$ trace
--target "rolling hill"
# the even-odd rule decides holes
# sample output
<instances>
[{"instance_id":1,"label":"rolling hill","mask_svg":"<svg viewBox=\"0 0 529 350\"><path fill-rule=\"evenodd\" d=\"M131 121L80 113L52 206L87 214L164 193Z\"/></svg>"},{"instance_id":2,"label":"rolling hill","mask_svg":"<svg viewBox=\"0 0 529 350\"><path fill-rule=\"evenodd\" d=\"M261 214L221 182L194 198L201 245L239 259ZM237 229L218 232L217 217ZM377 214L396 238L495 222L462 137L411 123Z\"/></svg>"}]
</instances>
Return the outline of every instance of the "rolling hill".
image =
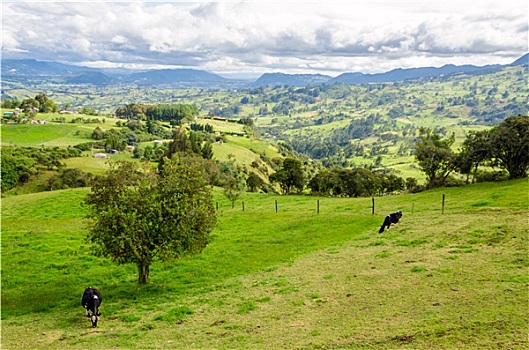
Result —
<instances>
[{"instance_id":1,"label":"rolling hill","mask_svg":"<svg viewBox=\"0 0 529 350\"><path fill-rule=\"evenodd\" d=\"M331 77L329 76L318 74L295 74L273 73L265 73L251 85L256 87L263 86L267 86L272 87L278 85L292 86L296 87L298 86L317 85L327 83L331 80Z\"/></svg>"}]
</instances>

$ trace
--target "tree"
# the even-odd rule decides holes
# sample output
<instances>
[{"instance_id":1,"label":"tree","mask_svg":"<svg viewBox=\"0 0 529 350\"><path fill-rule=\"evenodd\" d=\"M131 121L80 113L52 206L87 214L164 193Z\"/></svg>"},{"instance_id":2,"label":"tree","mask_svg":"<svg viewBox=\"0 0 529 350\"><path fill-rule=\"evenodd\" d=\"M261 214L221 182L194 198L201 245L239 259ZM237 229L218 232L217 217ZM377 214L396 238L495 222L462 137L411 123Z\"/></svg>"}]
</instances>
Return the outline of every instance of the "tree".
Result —
<instances>
[{"instance_id":1,"label":"tree","mask_svg":"<svg viewBox=\"0 0 529 350\"><path fill-rule=\"evenodd\" d=\"M308 186L314 194L335 196L342 193L341 187L341 182L338 173L337 169L323 169L313 177L311 179L308 184Z\"/></svg>"},{"instance_id":2,"label":"tree","mask_svg":"<svg viewBox=\"0 0 529 350\"><path fill-rule=\"evenodd\" d=\"M415 156L422 170L426 174L428 181L428 187L431 188L438 186L442 186L445 182L450 173L455 169L454 161L455 153L450 149L455 140L454 133L450 137L442 140L440 135L432 132L429 128L426 130L421 130L420 140L416 145Z\"/></svg>"},{"instance_id":3,"label":"tree","mask_svg":"<svg viewBox=\"0 0 529 350\"><path fill-rule=\"evenodd\" d=\"M405 186L407 190L413 192L418 186L418 182L416 178L412 177L409 177L405 179Z\"/></svg>"},{"instance_id":4,"label":"tree","mask_svg":"<svg viewBox=\"0 0 529 350\"><path fill-rule=\"evenodd\" d=\"M57 104L51 99L49 99L47 95L43 93L39 93L39 94L35 96L35 101L36 99L39 103L39 112L47 113L50 112L58 112L59 109Z\"/></svg>"},{"instance_id":5,"label":"tree","mask_svg":"<svg viewBox=\"0 0 529 350\"><path fill-rule=\"evenodd\" d=\"M204 159L213 159L213 149L212 145L210 141L206 141L203 145L201 149L201 154Z\"/></svg>"},{"instance_id":6,"label":"tree","mask_svg":"<svg viewBox=\"0 0 529 350\"><path fill-rule=\"evenodd\" d=\"M1 159L1 191L4 192L14 187L18 184L21 173L17 166L17 159L7 152L3 152Z\"/></svg>"},{"instance_id":7,"label":"tree","mask_svg":"<svg viewBox=\"0 0 529 350\"><path fill-rule=\"evenodd\" d=\"M292 188L296 188L300 192L302 191L306 183L306 180L302 163L301 161L296 159L290 158L285 158L282 164L282 168L270 176L270 180L274 182L278 182L283 190L285 194L289 194Z\"/></svg>"},{"instance_id":8,"label":"tree","mask_svg":"<svg viewBox=\"0 0 529 350\"><path fill-rule=\"evenodd\" d=\"M499 126L493 128L489 131L490 139L490 155L494 162L498 164L509 172L509 179L523 178L527 176L527 171L529 167L529 116L518 116L506 118Z\"/></svg>"},{"instance_id":9,"label":"tree","mask_svg":"<svg viewBox=\"0 0 529 350\"><path fill-rule=\"evenodd\" d=\"M468 184L470 175L476 176L478 167L486 160L490 158L489 132L485 130L486 131L479 131L475 132L471 131L463 143L462 147L454 160L456 169L462 174L467 174L467 179L466 181Z\"/></svg>"},{"instance_id":10,"label":"tree","mask_svg":"<svg viewBox=\"0 0 529 350\"><path fill-rule=\"evenodd\" d=\"M29 98L24 100L23 100L20 105L21 110L26 114L28 114L32 116L36 114L40 107L40 102L35 99Z\"/></svg>"},{"instance_id":11,"label":"tree","mask_svg":"<svg viewBox=\"0 0 529 350\"><path fill-rule=\"evenodd\" d=\"M373 195L380 186L378 177L374 173L367 169L363 168L357 168L355 169L342 169L338 170L338 176L341 181L342 188L341 189L342 193L350 197L354 197L369 196Z\"/></svg>"},{"instance_id":12,"label":"tree","mask_svg":"<svg viewBox=\"0 0 529 350\"><path fill-rule=\"evenodd\" d=\"M235 202L239 197L244 190L244 180L242 170L237 164L236 166L233 156L229 156L230 160L221 164L219 168L218 184L223 188L223 192L226 198L229 199L232 204L233 209Z\"/></svg>"},{"instance_id":13,"label":"tree","mask_svg":"<svg viewBox=\"0 0 529 350\"><path fill-rule=\"evenodd\" d=\"M97 255L109 258L118 264L135 263L138 269L138 283L146 284L149 277L150 266L156 258L166 261L175 260L187 254L198 253L207 245L209 234L215 226L216 219L211 192L203 176L203 171L195 161L184 158L176 157L170 160L166 159L160 173L155 172L147 163L142 166L132 162L122 162L110 163L110 169L103 175L94 180L91 191L85 200L89 207L89 231L87 238L92 245L93 252Z\"/></svg>"},{"instance_id":14,"label":"tree","mask_svg":"<svg viewBox=\"0 0 529 350\"><path fill-rule=\"evenodd\" d=\"M246 184L250 190L252 192L256 192L264 183L264 182L256 173L252 171L248 176L246 180Z\"/></svg>"}]
</instances>

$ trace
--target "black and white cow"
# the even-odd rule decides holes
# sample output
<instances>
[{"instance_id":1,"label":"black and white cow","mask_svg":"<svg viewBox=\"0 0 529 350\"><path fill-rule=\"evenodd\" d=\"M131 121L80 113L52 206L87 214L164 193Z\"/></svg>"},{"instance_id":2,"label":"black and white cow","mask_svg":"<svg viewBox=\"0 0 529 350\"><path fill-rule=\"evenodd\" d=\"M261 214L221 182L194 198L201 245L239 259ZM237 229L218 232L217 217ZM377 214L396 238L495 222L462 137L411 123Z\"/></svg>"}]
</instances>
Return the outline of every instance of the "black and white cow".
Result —
<instances>
[{"instance_id":1,"label":"black and white cow","mask_svg":"<svg viewBox=\"0 0 529 350\"><path fill-rule=\"evenodd\" d=\"M99 311L100 304L101 306L102 298L100 292L96 289L89 287L84 292L81 303L86 310L86 316L91 320L93 328L97 327L98 318L101 314Z\"/></svg>"},{"instance_id":2,"label":"black and white cow","mask_svg":"<svg viewBox=\"0 0 529 350\"><path fill-rule=\"evenodd\" d=\"M393 224L398 224L402 216L402 211L398 211L394 213L392 213L386 216L384 221L381 227L380 228L379 233L383 233L386 227L389 229L390 225Z\"/></svg>"}]
</instances>

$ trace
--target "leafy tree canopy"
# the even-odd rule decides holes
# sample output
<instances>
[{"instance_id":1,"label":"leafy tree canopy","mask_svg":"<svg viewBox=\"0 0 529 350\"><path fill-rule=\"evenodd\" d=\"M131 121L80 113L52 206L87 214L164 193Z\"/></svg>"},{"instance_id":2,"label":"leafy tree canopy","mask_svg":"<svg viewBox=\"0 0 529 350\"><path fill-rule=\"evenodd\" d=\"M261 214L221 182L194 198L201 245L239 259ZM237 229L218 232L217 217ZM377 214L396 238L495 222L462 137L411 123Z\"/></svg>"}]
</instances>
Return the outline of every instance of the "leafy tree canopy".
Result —
<instances>
[{"instance_id":1,"label":"leafy tree canopy","mask_svg":"<svg viewBox=\"0 0 529 350\"><path fill-rule=\"evenodd\" d=\"M430 129L421 129L420 141L416 145L415 156L422 170L428 178L428 187L442 186L449 175L455 169L454 157L455 159L455 153L450 149L455 140L455 136L453 134L448 138L442 139L440 135L432 132Z\"/></svg>"},{"instance_id":2,"label":"leafy tree canopy","mask_svg":"<svg viewBox=\"0 0 529 350\"><path fill-rule=\"evenodd\" d=\"M294 187L300 192L302 191L306 183L306 178L304 172L303 165L301 161L297 159L291 158L285 158L282 163L282 167L275 173L270 176L270 180L274 182L278 182L283 190L285 194L289 194Z\"/></svg>"},{"instance_id":3,"label":"leafy tree canopy","mask_svg":"<svg viewBox=\"0 0 529 350\"><path fill-rule=\"evenodd\" d=\"M213 230L216 220L211 191L206 182L201 165L192 159L176 157L166 160L159 174L147 165L141 166L132 162L118 162L110 164L110 170L94 180L91 192L86 196L86 201L90 206L90 224L87 239L91 242L94 253L99 256L107 257L119 264L134 263L138 268L138 280L141 285L148 282L150 265L158 258L164 261L177 259L187 254L198 253L207 245L209 233Z\"/></svg>"},{"instance_id":4,"label":"leafy tree canopy","mask_svg":"<svg viewBox=\"0 0 529 350\"><path fill-rule=\"evenodd\" d=\"M523 178L527 176L527 172L529 167L529 117L520 115L507 118L498 126L493 128L489 131L490 139L490 155L493 160L508 171L511 179Z\"/></svg>"}]
</instances>

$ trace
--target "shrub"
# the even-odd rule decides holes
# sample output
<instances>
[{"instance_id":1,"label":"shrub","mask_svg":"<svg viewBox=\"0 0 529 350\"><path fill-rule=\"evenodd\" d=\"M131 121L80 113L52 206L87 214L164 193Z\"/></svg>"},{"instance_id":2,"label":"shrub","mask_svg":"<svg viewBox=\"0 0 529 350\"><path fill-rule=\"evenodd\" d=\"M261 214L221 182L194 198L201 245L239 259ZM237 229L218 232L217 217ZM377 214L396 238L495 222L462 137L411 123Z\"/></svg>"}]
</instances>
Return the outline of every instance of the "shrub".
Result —
<instances>
[{"instance_id":1,"label":"shrub","mask_svg":"<svg viewBox=\"0 0 529 350\"><path fill-rule=\"evenodd\" d=\"M476 181L479 182L498 182L508 180L509 176L507 172L504 170L502 170L497 172L495 171L480 171L476 176Z\"/></svg>"}]
</instances>

